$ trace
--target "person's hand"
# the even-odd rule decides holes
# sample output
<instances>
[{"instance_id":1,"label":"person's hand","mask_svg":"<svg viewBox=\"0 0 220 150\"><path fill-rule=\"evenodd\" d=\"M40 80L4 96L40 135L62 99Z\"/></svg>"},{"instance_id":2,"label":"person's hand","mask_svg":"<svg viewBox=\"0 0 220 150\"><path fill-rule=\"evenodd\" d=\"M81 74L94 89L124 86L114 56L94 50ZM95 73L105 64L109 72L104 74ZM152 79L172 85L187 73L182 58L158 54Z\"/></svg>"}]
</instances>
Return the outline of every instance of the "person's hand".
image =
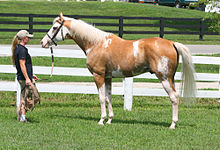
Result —
<instances>
[{"instance_id":1,"label":"person's hand","mask_svg":"<svg viewBox=\"0 0 220 150\"><path fill-rule=\"evenodd\" d=\"M35 81L39 80L39 78L35 75L33 75L33 77Z\"/></svg>"},{"instance_id":2,"label":"person's hand","mask_svg":"<svg viewBox=\"0 0 220 150\"><path fill-rule=\"evenodd\" d=\"M28 79L30 78L26 79L25 83L27 83L25 84L30 86L32 83L30 79Z\"/></svg>"}]
</instances>

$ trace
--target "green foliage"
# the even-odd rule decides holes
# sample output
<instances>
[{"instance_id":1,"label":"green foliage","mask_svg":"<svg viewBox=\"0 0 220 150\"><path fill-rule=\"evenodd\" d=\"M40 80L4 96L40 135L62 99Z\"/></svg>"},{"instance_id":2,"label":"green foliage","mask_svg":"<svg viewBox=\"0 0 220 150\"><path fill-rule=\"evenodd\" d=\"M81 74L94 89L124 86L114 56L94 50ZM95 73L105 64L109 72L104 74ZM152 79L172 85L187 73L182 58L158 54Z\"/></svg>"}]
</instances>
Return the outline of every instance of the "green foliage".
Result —
<instances>
[{"instance_id":1,"label":"green foliage","mask_svg":"<svg viewBox=\"0 0 220 150\"><path fill-rule=\"evenodd\" d=\"M209 12L205 17L205 19L209 19L210 29L215 32L219 32L220 34L220 14L214 12L214 13ZM219 0L201 0L198 2L205 4L205 5L209 4L213 4L212 5L211 9L215 7L220 8L220 4Z\"/></svg>"},{"instance_id":2,"label":"green foliage","mask_svg":"<svg viewBox=\"0 0 220 150\"><path fill-rule=\"evenodd\" d=\"M209 19L210 19L210 29L215 32L219 32L220 34L220 14L214 13L208 13L210 14L206 17Z\"/></svg>"}]
</instances>

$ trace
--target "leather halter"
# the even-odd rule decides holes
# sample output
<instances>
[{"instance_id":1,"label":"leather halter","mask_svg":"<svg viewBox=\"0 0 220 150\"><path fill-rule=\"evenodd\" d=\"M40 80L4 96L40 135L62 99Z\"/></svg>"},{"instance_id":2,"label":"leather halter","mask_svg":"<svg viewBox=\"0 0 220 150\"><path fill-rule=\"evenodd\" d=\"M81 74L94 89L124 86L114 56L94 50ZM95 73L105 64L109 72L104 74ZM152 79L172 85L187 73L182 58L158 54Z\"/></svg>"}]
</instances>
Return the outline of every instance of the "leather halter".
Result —
<instances>
[{"instance_id":1,"label":"leather halter","mask_svg":"<svg viewBox=\"0 0 220 150\"><path fill-rule=\"evenodd\" d=\"M54 40L54 39L57 35L60 30L61 30L62 41L63 40L64 42L63 29L64 28L62 28L64 24L64 20L61 22L57 20L56 22L60 23L60 25L58 29L56 31L52 38L51 38L49 34L47 32L47 35L52 42L53 42L56 47L57 45L57 44ZM39 79L42 80L48 80L52 77L54 65L54 60L53 49L51 45L50 47L52 59L52 64L50 78L46 79Z\"/></svg>"},{"instance_id":2,"label":"leather halter","mask_svg":"<svg viewBox=\"0 0 220 150\"><path fill-rule=\"evenodd\" d=\"M65 20L62 21L62 22L61 22L57 20L56 22L58 22L60 25L59 28L56 30L55 34L53 35L53 37L50 37L50 35L47 33L47 35L49 38L54 43L55 46L57 46L57 43L54 40L58 33L59 33L60 30L61 30L61 36L62 36L62 39L64 41L63 28L62 28L64 24L64 22ZM61 29L62 28L62 29Z\"/></svg>"}]
</instances>

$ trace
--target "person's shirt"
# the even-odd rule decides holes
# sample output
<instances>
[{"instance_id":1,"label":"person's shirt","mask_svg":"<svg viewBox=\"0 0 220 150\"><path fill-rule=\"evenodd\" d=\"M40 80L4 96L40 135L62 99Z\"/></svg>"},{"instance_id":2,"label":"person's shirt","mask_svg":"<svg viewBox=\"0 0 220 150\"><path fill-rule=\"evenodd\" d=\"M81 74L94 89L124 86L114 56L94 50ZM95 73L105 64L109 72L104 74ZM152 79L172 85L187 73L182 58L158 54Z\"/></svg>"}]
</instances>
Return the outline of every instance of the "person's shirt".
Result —
<instances>
[{"instance_id":1,"label":"person's shirt","mask_svg":"<svg viewBox=\"0 0 220 150\"><path fill-rule=\"evenodd\" d=\"M25 80L25 78L21 70L19 59L20 61L21 59L25 60L25 64L28 76L30 79L31 81L33 77L33 73L32 62L31 57L28 52L28 49L24 46L20 44L18 44L15 51L15 64L17 71L17 79L20 80Z\"/></svg>"}]
</instances>

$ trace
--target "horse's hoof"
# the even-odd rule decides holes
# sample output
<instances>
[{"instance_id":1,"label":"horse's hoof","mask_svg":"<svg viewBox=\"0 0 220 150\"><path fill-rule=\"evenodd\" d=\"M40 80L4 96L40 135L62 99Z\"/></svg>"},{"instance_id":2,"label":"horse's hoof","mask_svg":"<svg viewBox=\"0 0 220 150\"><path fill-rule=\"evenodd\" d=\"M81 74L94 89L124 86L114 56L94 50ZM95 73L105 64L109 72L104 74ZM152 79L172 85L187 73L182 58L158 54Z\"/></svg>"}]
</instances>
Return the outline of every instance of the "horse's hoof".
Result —
<instances>
[{"instance_id":1,"label":"horse's hoof","mask_svg":"<svg viewBox=\"0 0 220 150\"><path fill-rule=\"evenodd\" d=\"M104 126L104 123L102 122L98 122L98 125Z\"/></svg>"},{"instance_id":2,"label":"horse's hoof","mask_svg":"<svg viewBox=\"0 0 220 150\"><path fill-rule=\"evenodd\" d=\"M170 124L172 125L168 128L172 130L175 129L176 125L174 124Z\"/></svg>"},{"instance_id":3,"label":"horse's hoof","mask_svg":"<svg viewBox=\"0 0 220 150\"><path fill-rule=\"evenodd\" d=\"M105 123L110 124L111 124L112 120L112 117L109 117L108 121Z\"/></svg>"},{"instance_id":4,"label":"horse's hoof","mask_svg":"<svg viewBox=\"0 0 220 150\"><path fill-rule=\"evenodd\" d=\"M111 119L109 122L109 120L105 123L110 125L111 123Z\"/></svg>"},{"instance_id":5,"label":"horse's hoof","mask_svg":"<svg viewBox=\"0 0 220 150\"><path fill-rule=\"evenodd\" d=\"M176 129L174 128L176 127L171 127L170 125L169 129L172 130Z\"/></svg>"}]
</instances>

